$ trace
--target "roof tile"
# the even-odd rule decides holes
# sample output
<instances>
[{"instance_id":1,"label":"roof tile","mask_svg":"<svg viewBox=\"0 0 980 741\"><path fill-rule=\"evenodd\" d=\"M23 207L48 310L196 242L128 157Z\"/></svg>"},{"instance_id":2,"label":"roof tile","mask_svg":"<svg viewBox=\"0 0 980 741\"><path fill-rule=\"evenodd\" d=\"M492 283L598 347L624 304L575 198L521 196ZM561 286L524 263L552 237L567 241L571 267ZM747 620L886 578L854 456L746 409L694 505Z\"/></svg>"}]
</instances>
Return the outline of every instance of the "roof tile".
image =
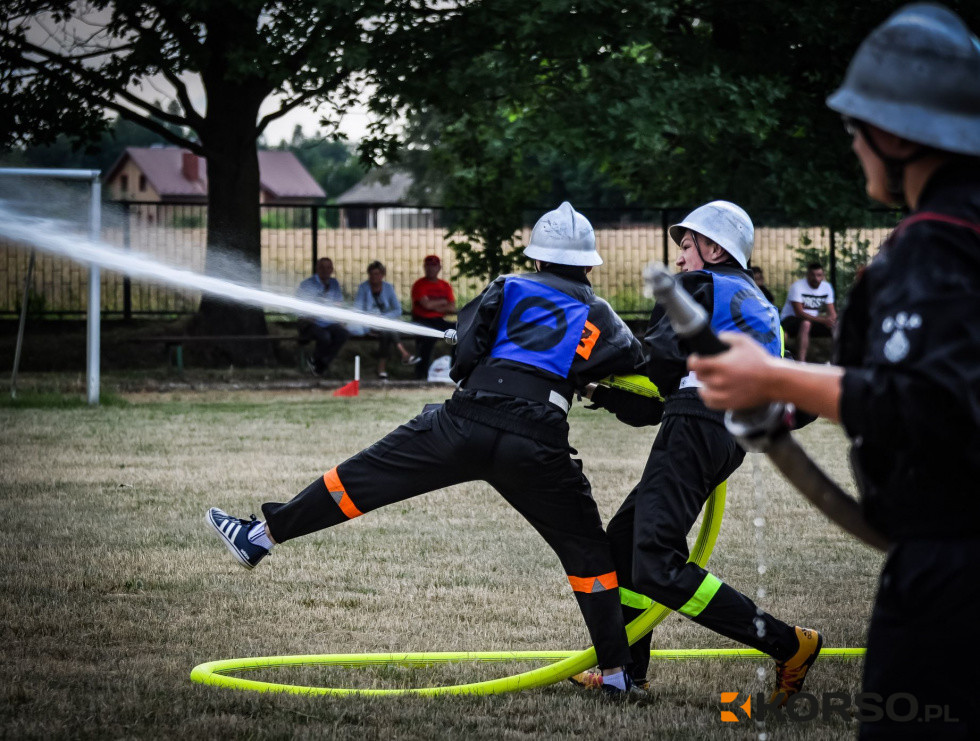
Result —
<instances>
[{"instance_id":1,"label":"roof tile","mask_svg":"<svg viewBox=\"0 0 980 741\"><path fill-rule=\"evenodd\" d=\"M163 198L184 198L198 200L207 197L206 159L201 156L198 166L198 180L188 180L183 171L183 157L187 150L174 147L128 147L104 179L110 180L128 157L138 166L154 189ZM258 151L261 187L275 198L325 198L325 193L291 151Z\"/></svg>"}]
</instances>

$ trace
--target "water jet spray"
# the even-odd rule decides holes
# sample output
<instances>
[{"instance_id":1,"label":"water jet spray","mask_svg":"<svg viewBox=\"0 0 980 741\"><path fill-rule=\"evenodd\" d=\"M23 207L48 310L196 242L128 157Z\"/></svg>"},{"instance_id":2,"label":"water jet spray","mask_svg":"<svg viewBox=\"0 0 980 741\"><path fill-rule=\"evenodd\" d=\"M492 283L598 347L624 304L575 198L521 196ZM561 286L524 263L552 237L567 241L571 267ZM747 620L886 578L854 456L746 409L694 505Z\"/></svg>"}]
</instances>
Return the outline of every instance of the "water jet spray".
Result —
<instances>
[{"instance_id":1,"label":"water jet spray","mask_svg":"<svg viewBox=\"0 0 980 741\"><path fill-rule=\"evenodd\" d=\"M26 216L13 211L0 202L0 237L29 245L39 250L65 257L74 261L122 273L138 279L206 292L238 303L281 310L299 315L325 319L347 325L353 325L414 336L445 339L452 344L455 336L449 337L446 332L352 309L329 305L234 282L162 263L146 256L120 249L99 241L70 234L52 220Z\"/></svg>"}]
</instances>

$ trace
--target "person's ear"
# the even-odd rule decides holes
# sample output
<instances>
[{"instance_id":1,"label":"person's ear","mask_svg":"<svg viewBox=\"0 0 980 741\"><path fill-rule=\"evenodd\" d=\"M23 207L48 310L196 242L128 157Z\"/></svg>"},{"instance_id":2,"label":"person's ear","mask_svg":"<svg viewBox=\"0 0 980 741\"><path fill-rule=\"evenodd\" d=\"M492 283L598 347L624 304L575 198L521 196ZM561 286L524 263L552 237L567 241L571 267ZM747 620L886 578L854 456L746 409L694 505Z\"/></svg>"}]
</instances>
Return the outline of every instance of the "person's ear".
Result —
<instances>
[{"instance_id":1,"label":"person's ear","mask_svg":"<svg viewBox=\"0 0 980 741\"><path fill-rule=\"evenodd\" d=\"M705 261L712 263L724 261L727 257L728 254L718 243L710 242L709 253L706 257L709 258Z\"/></svg>"}]
</instances>

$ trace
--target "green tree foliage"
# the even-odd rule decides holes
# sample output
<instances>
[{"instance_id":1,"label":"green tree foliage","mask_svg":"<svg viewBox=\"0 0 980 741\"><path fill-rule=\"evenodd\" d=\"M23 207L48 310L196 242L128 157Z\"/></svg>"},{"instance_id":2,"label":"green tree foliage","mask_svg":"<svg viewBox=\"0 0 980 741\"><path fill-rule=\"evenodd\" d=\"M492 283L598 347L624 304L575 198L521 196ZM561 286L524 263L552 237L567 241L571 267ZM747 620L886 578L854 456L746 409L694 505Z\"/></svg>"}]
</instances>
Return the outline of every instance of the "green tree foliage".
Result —
<instances>
[{"instance_id":1,"label":"green tree foliage","mask_svg":"<svg viewBox=\"0 0 980 741\"><path fill-rule=\"evenodd\" d=\"M383 119L396 111L407 116L411 126L401 151L391 132L376 130L362 145L363 153L397 158L414 173L421 192L439 200L450 209L450 231L460 236L455 243L461 273L486 277L509 269L524 260L514 246L514 231L523 223L528 206L572 195L571 187L581 186L585 192L612 192L616 185L606 176L583 178L581 165L592 143L579 135L580 104L573 89L589 71L625 45L637 43L643 28L663 11L657 3L628 0L613 3L606 0L548 0L530 5L514 0L497 0L492 3L473 3L466 14L447 16L439 29L423 27L397 40L399 53L385 59L390 75L380 80L370 107Z\"/></svg>"},{"instance_id":2,"label":"green tree foliage","mask_svg":"<svg viewBox=\"0 0 980 741\"><path fill-rule=\"evenodd\" d=\"M257 266L259 243L257 140L270 121L299 105L318 105L332 125L358 91L366 88L375 121L359 150L364 161L384 161L402 150L405 162L427 160L422 171L425 187L454 209L460 230L479 245L461 253L466 272L494 272L512 263L511 236L524 220L525 207L581 192L606 192L612 201L683 206L718 197L738 201L752 212L762 209L840 227L865 204L856 163L834 115L823 106L861 39L902 0L768 0L764 3L715 0L295 0L286 4L257 0L175 1L96 0L83 4L60 0L8 0L0 11L0 143L52 142L59 133L90 139L108 126L107 111L208 158L210 245L232 249ZM157 106L140 92L154 78L171 88L177 108ZM980 28L980 6L973 0L950 0L972 27ZM244 332L241 316L258 313L228 309L223 317ZM259 107L274 94L280 102L276 110L260 117ZM408 134L391 122L408 120L413 128ZM205 299L205 303L217 314L221 305Z\"/></svg>"},{"instance_id":3,"label":"green tree foliage","mask_svg":"<svg viewBox=\"0 0 980 741\"><path fill-rule=\"evenodd\" d=\"M446 124L429 110L410 122L406 144L397 156L403 166L413 174L415 182L410 197L417 204L437 203L446 206L447 226L454 238L450 243L457 255L457 269L462 275L490 277L527 265L516 243L516 229L565 200L598 207L617 207L627 205L626 193L605 176L580 160L565 157L560 150L535 145L535 139L528 140L524 117L503 115L494 109L494 101L489 101L477 111L469 111Z\"/></svg>"},{"instance_id":4,"label":"green tree foliage","mask_svg":"<svg viewBox=\"0 0 980 741\"><path fill-rule=\"evenodd\" d=\"M323 137L306 137L301 126L297 125L289 142L283 141L276 148L293 152L324 190L328 199L332 200L359 182L367 172L367 168L359 158L351 145L346 142L328 139Z\"/></svg>"},{"instance_id":5,"label":"green tree foliage","mask_svg":"<svg viewBox=\"0 0 980 741\"><path fill-rule=\"evenodd\" d=\"M413 172L416 180L412 194L417 204L435 200L449 207L447 227L454 238L450 243L457 256L457 269L461 275L487 277L508 272L524 261L520 252L515 250L515 228L521 224L525 208L547 189L547 177L542 169L533 169L526 160L525 148L505 135L498 118L468 113L449 123L439 126L438 141L429 148L406 150L401 159Z\"/></svg>"},{"instance_id":6,"label":"green tree foliage","mask_svg":"<svg viewBox=\"0 0 980 741\"><path fill-rule=\"evenodd\" d=\"M360 153L367 160L383 159L398 143L398 130L389 124L421 104L448 102L461 91L475 100L497 100L542 63L540 58L562 59L566 25L573 24L577 37L586 37L588 24L603 21L597 6L570 14L571 3L552 0L540 3L421 0L295 0L285 3L244 0L141 2L134 0L10 0L0 8L0 99L6 115L0 119L0 144L45 144L63 133L90 142L108 127L110 114L139 124L167 141L206 157L209 183L208 226L209 265L218 248L241 255L243 277L255 277L260 254L260 229L256 143L269 122L300 105L318 106L332 125L365 85L372 91L370 107L377 116L371 137ZM251 332L264 328L260 312L227 305L205 296L200 309L205 331ZM157 85L167 86L178 108L172 110L153 103L142 91ZM279 107L260 117L260 106L275 95ZM577 52L562 63L578 64L582 56Z\"/></svg>"},{"instance_id":7,"label":"green tree foliage","mask_svg":"<svg viewBox=\"0 0 980 741\"><path fill-rule=\"evenodd\" d=\"M0 160L7 166L54 168L98 169L106 173L127 147L144 147L166 143L160 136L132 122L118 118L92 142L82 143L64 134L59 134L49 144L20 148L12 148L0 154Z\"/></svg>"},{"instance_id":8,"label":"green tree foliage","mask_svg":"<svg viewBox=\"0 0 980 741\"><path fill-rule=\"evenodd\" d=\"M8 115L0 121L0 143L50 143L60 132L90 140L109 125L106 111L140 124L168 141L207 157L209 182L208 245L238 252L255 269L260 255L256 141L271 120L299 105L322 105L333 121L359 88L368 83L376 123L360 154L367 160L383 160L398 144L399 130L389 124L407 113L432 107L460 121L483 122L481 114L502 104L519 111L521 98L540 80L561 79L601 58L628 13L645 14L646 3L552 0L531 4L512 0L441 2L425 0L296 0L287 4L245 0L150 2L95 0L84 5L63 0L10 0L0 12L0 99ZM496 171L495 181L517 174L524 146L512 154L509 140L498 138L492 150L470 149L469 167ZM204 298L201 313L219 315L239 331L248 331L241 318L250 313ZM153 80L164 80L178 106L176 112L154 104L139 91ZM492 225L482 227L491 250L498 249L503 231ZM275 112L259 117L259 107L273 94L282 100ZM487 116L484 137L497 137L498 122ZM455 138L463 151L470 137L462 131Z\"/></svg>"},{"instance_id":9,"label":"green tree foliage","mask_svg":"<svg viewBox=\"0 0 980 741\"><path fill-rule=\"evenodd\" d=\"M715 198L731 199L765 220L827 224L836 229L862 221L868 204L858 166L836 115L825 107L825 98L842 81L848 60L869 31L905 2L901 0L870 0L856 5L842 0L769 0L765 3L722 0L673 0L648 3L585 1L573 5L553 1L510 27L506 44L484 50L472 63L481 69L443 79L443 89L412 98L417 114L409 118L413 151L405 160L451 208L489 204L492 212L480 224L464 218L455 224L479 246L460 245L466 269L487 269L512 246L508 236L522 224L520 205L547 200L550 209L563 194L553 164L562 163L557 173L592 172L591 183L616 187L633 203L684 208ZM975 29L980 28L980 4L966 0L948 3Z\"/></svg>"}]
</instances>

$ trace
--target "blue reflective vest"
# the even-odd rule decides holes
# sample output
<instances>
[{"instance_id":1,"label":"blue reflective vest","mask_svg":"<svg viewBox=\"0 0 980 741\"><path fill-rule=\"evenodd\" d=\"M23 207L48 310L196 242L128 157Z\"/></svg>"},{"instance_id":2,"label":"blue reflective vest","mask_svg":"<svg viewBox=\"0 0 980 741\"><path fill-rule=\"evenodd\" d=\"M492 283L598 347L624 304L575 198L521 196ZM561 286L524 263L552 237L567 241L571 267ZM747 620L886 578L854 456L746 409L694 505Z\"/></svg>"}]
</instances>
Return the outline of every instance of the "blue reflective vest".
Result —
<instances>
[{"instance_id":1,"label":"blue reflective vest","mask_svg":"<svg viewBox=\"0 0 980 741\"><path fill-rule=\"evenodd\" d=\"M514 276L505 281L496 337L489 357L519 362L567 378L588 317L589 307L566 293L539 282Z\"/></svg>"},{"instance_id":2,"label":"blue reflective vest","mask_svg":"<svg viewBox=\"0 0 980 741\"><path fill-rule=\"evenodd\" d=\"M782 345L778 310L764 298L760 290L747 279L712 272L714 291L714 305L711 324L716 333L723 331L737 331L748 335L764 346L771 355L778 357L782 356Z\"/></svg>"}]
</instances>

